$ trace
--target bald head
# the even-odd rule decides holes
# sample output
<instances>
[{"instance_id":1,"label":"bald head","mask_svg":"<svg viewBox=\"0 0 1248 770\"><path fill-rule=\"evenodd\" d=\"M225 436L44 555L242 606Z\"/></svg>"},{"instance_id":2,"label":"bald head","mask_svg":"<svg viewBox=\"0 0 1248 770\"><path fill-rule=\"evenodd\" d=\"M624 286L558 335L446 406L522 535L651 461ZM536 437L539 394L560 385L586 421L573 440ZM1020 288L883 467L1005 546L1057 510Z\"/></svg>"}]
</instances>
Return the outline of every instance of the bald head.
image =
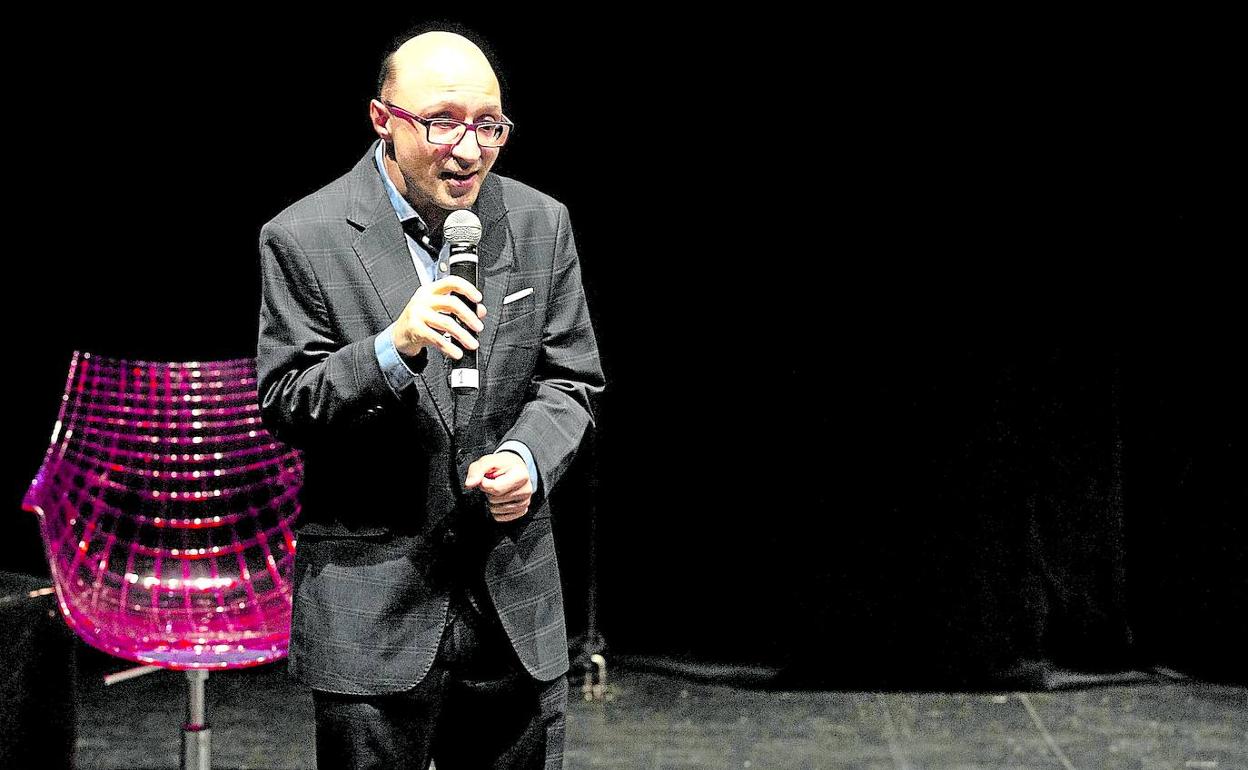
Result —
<instances>
[{"instance_id":1,"label":"bald head","mask_svg":"<svg viewBox=\"0 0 1248 770\"><path fill-rule=\"evenodd\" d=\"M396 190L415 208L429 227L438 228L448 212L472 207L501 149L486 124L505 120L499 81L482 49L462 35L436 30L405 39L386 59L380 76L379 99L369 100L369 115L374 130L381 141L386 173ZM448 136L446 125L473 124L478 128ZM434 136L431 121L442 121Z\"/></svg>"},{"instance_id":2,"label":"bald head","mask_svg":"<svg viewBox=\"0 0 1248 770\"><path fill-rule=\"evenodd\" d=\"M383 99L393 101L401 99L405 96L443 90L449 87L465 88L501 99L499 82L487 58L478 46L463 36L451 32L433 31L411 37L386 58L379 81L379 92Z\"/></svg>"}]
</instances>

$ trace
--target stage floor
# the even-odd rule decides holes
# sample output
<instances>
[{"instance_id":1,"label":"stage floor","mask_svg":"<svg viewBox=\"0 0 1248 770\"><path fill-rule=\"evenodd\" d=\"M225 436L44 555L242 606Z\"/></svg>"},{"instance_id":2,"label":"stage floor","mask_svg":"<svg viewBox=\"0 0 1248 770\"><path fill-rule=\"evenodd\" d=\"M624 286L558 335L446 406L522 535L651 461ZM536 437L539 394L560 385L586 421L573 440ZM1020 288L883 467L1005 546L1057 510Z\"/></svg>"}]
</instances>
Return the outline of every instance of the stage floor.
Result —
<instances>
[{"instance_id":1,"label":"stage floor","mask_svg":"<svg viewBox=\"0 0 1248 770\"><path fill-rule=\"evenodd\" d=\"M609 671L610 700L602 704L578 701L579 687L574 685L569 711L566 767L639 769L724 768L858 768L877 770L1000 768L1238 770L1248 769L1248 689L1195 683L1174 683L1036 693L980 693L768 691L708 684L691 679L617 669ZM214 768L294 769L314 767L311 697L287 679L283 666L215 675L209 681L209 716L214 732ZM184 713L184 679L177 673L161 672L105 688L89 665L81 671L77 766L84 769L133 770L177 767L180 722Z\"/></svg>"}]
</instances>

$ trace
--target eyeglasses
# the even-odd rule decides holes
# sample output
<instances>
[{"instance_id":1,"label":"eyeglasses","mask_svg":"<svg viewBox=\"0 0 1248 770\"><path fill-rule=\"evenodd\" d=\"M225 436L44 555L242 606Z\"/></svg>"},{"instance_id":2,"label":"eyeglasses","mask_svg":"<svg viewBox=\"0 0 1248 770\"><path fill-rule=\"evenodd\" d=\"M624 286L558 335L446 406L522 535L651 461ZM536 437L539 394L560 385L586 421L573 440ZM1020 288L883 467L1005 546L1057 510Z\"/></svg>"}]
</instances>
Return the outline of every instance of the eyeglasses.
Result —
<instances>
[{"instance_id":1,"label":"eyeglasses","mask_svg":"<svg viewBox=\"0 0 1248 770\"><path fill-rule=\"evenodd\" d=\"M473 128L478 146L492 148L502 147L506 142L515 124L505 120L488 120L471 123L445 118L428 119L416 115L386 101L381 101L385 106L400 118L422 124L426 128L428 141L433 144L446 145L455 145L463 138L468 128Z\"/></svg>"}]
</instances>

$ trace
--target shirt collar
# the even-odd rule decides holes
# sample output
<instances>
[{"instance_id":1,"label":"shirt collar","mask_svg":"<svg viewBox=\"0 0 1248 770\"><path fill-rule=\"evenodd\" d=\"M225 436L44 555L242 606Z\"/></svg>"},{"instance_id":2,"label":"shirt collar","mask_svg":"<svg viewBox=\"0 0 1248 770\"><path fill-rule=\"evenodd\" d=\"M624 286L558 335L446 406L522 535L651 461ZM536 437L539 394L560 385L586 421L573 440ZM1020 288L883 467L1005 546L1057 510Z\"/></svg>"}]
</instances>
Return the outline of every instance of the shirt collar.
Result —
<instances>
[{"instance_id":1,"label":"shirt collar","mask_svg":"<svg viewBox=\"0 0 1248 770\"><path fill-rule=\"evenodd\" d=\"M385 191L401 223L405 223L414 219L420 230L428 233L428 228L418 213L404 197L397 190L386 171L383 159L383 151L386 140L380 140L374 153L374 159Z\"/></svg>"}]
</instances>

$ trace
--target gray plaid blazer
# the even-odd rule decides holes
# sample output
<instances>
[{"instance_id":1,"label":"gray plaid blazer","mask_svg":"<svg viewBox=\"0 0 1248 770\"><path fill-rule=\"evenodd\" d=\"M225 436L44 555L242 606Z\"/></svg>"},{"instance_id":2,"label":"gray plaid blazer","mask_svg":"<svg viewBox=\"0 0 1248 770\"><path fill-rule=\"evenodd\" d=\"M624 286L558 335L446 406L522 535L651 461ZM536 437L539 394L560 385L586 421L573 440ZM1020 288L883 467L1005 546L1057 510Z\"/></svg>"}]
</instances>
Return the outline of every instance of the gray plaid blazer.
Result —
<instances>
[{"instance_id":1,"label":"gray plaid blazer","mask_svg":"<svg viewBox=\"0 0 1248 770\"><path fill-rule=\"evenodd\" d=\"M496 173L487 176L474 209L483 224L478 263L487 313L477 358L482 380L477 395L452 399L445 356L428 350L416 359L419 377L399 397L390 389L374 354L374 340L399 314L420 284L400 225L383 188L370 149L350 172L281 212L261 230L262 297L257 356L260 409L264 423L275 436L303 450L305 467L294 574L290 669L312 688L342 693L380 694L412 688L429 672L447 619L449 592L459 580L482 582L520 660L534 678L547 681L565 673L569 666L562 594L547 495L565 472L594 417L594 403L605 385L581 282L577 253L565 206L548 196ZM502 525L490 518L481 493L462 489L468 464L512 438L532 449L541 484L525 517ZM503 306L502 298L532 288L532 293Z\"/></svg>"}]
</instances>

